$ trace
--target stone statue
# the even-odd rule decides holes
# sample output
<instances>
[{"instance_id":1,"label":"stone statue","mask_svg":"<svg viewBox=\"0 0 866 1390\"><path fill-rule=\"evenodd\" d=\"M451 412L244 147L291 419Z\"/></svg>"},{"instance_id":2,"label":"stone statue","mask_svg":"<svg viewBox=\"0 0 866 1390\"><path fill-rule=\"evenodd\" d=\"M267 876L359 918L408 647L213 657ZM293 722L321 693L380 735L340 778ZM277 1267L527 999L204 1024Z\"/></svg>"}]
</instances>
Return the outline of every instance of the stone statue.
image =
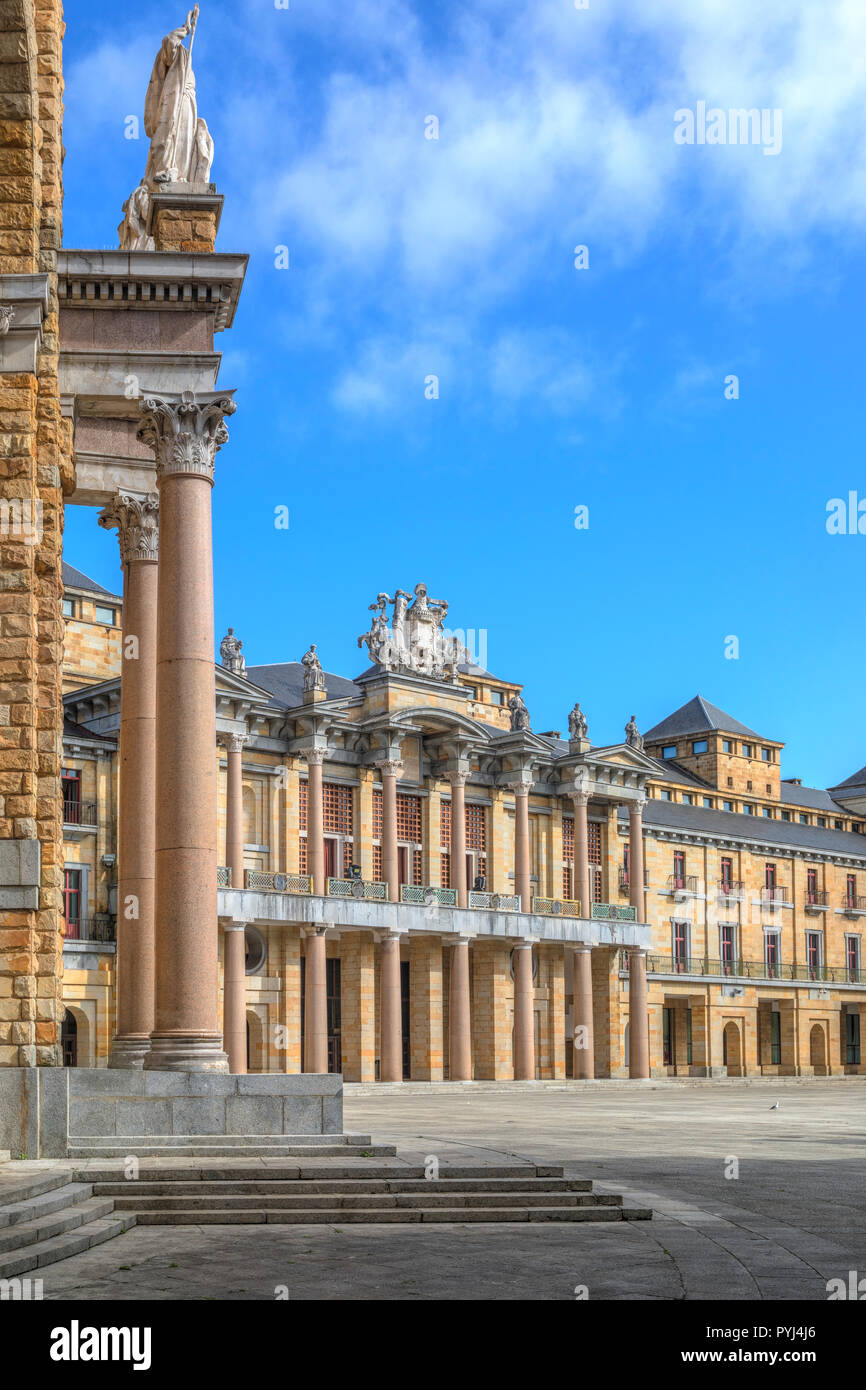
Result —
<instances>
[{"instance_id":1,"label":"stone statue","mask_svg":"<svg viewBox=\"0 0 866 1390\"><path fill-rule=\"evenodd\" d=\"M643 739L639 731L633 714L625 727L626 741L628 746L641 750L643 749Z\"/></svg>"},{"instance_id":2,"label":"stone statue","mask_svg":"<svg viewBox=\"0 0 866 1390\"><path fill-rule=\"evenodd\" d=\"M15 317L15 310L14 306L0 306L0 337L7 336Z\"/></svg>"},{"instance_id":3,"label":"stone statue","mask_svg":"<svg viewBox=\"0 0 866 1390\"><path fill-rule=\"evenodd\" d=\"M240 676L245 676L246 672L245 659L242 654L242 642L234 636L234 629L230 627L227 634L220 643L220 656L223 667Z\"/></svg>"},{"instance_id":4,"label":"stone statue","mask_svg":"<svg viewBox=\"0 0 866 1390\"><path fill-rule=\"evenodd\" d=\"M516 693L509 701L508 706L511 712L511 731L530 731L530 718L528 710L520 694Z\"/></svg>"},{"instance_id":5,"label":"stone statue","mask_svg":"<svg viewBox=\"0 0 866 1390\"><path fill-rule=\"evenodd\" d=\"M305 669L303 687L304 691L326 690L323 668L317 654L316 644L311 644L310 648L301 659Z\"/></svg>"},{"instance_id":6,"label":"stone statue","mask_svg":"<svg viewBox=\"0 0 866 1390\"><path fill-rule=\"evenodd\" d=\"M147 222L150 203L150 195L147 187L143 182L130 196L123 205L124 218L118 228L118 232L121 250L132 251L154 251L154 238L147 234Z\"/></svg>"},{"instance_id":7,"label":"stone statue","mask_svg":"<svg viewBox=\"0 0 866 1390\"><path fill-rule=\"evenodd\" d=\"M188 14L185 23L165 37L155 60L145 100L145 132L152 139L143 182L151 189L165 183L191 182L204 162L209 141L212 159L212 143L203 121L198 122L195 81L191 60L191 52L199 11L197 3ZM189 35L190 47L184 47L183 41Z\"/></svg>"},{"instance_id":8,"label":"stone statue","mask_svg":"<svg viewBox=\"0 0 866 1390\"><path fill-rule=\"evenodd\" d=\"M366 645L373 661L385 670L425 676L438 682L459 684L459 664L471 660L463 642L442 627L449 607L446 601L429 599L426 584L418 583L414 590L414 598L406 591L397 588L393 599L386 593L379 593L376 603L369 606L374 615L370 629L358 638L358 646ZM386 608L393 604L393 616L389 630Z\"/></svg>"},{"instance_id":9,"label":"stone statue","mask_svg":"<svg viewBox=\"0 0 866 1390\"><path fill-rule=\"evenodd\" d=\"M569 736L571 741L575 741L587 738L587 720L578 703L576 702L568 717Z\"/></svg>"}]
</instances>

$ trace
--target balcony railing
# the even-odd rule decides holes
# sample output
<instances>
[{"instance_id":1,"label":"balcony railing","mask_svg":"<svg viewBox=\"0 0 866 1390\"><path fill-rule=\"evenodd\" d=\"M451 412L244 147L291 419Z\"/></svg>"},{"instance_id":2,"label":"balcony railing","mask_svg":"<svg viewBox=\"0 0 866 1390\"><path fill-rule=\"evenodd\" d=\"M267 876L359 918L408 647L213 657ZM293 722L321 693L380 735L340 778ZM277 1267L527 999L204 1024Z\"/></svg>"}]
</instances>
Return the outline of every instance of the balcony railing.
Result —
<instances>
[{"instance_id":1,"label":"balcony railing","mask_svg":"<svg viewBox=\"0 0 866 1390\"><path fill-rule=\"evenodd\" d=\"M400 902L426 906L441 905L439 906L457 906L457 893L456 889L428 886L407 885L403 884L400 889Z\"/></svg>"},{"instance_id":2,"label":"balcony railing","mask_svg":"<svg viewBox=\"0 0 866 1390\"><path fill-rule=\"evenodd\" d=\"M532 912L539 915L562 916L573 918L580 918L580 901L567 899L551 899L534 896L531 901Z\"/></svg>"},{"instance_id":3,"label":"balcony railing","mask_svg":"<svg viewBox=\"0 0 866 1390\"><path fill-rule=\"evenodd\" d=\"M805 897L805 907L807 912L811 911L815 912L825 910L829 904L829 893L824 890L807 890Z\"/></svg>"},{"instance_id":4,"label":"balcony railing","mask_svg":"<svg viewBox=\"0 0 866 1390\"><path fill-rule=\"evenodd\" d=\"M217 871L217 884L218 888L230 888L232 884L231 868L227 866L218 866Z\"/></svg>"},{"instance_id":5,"label":"balcony railing","mask_svg":"<svg viewBox=\"0 0 866 1390\"><path fill-rule=\"evenodd\" d=\"M668 893L677 897L698 896L698 878L692 875L670 874L667 881Z\"/></svg>"},{"instance_id":6,"label":"balcony railing","mask_svg":"<svg viewBox=\"0 0 866 1390\"><path fill-rule=\"evenodd\" d=\"M468 895L469 908L494 911L508 911L519 912L521 908L521 900L519 895L506 895L486 892L470 891Z\"/></svg>"},{"instance_id":7,"label":"balcony railing","mask_svg":"<svg viewBox=\"0 0 866 1390\"><path fill-rule=\"evenodd\" d=\"M693 976L736 977L736 978L858 984L866 982L866 972L858 967L796 965L784 962L750 961L737 958L725 960L702 957L677 957L654 954L648 956L647 970L651 974L684 974Z\"/></svg>"},{"instance_id":8,"label":"balcony railing","mask_svg":"<svg viewBox=\"0 0 866 1390\"><path fill-rule=\"evenodd\" d=\"M277 873L268 873L256 870L245 870L244 879L244 885L246 889L254 891L270 891L303 895L310 895L312 891L312 877L308 875Z\"/></svg>"},{"instance_id":9,"label":"balcony railing","mask_svg":"<svg viewBox=\"0 0 866 1390\"><path fill-rule=\"evenodd\" d=\"M718 883L718 890L719 896L722 901L740 901L744 898L745 886L744 881L740 880L722 879Z\"/></svg>"},{"instance_id":10,"label":"balcony railing","mask_svg":"<svg viewBox=\"0 0 866 1390\"><path fill-rule=\"evenodd\" d=\"M82 942L107 943L116 941L116 920L109 917L96 917L94 918L82 918L75 921L66 921L64 925L64 935L66 940L73 940Z\"/></svg>"},{"instance_id":11,"label":"balcony railing","mask_svg":"<svg viewBox=\"0 0 866 1390\"><path fill-rule=\"evenodd\" d=\"M774 908L781 906L791 907L792 903L789 897L787 888L779 885L771 887L763 887L760 891L760 901L763 906L767 906Z\"/></svg>"},{"instance_id":12,"label":"balcony railing","mask_svg":"<svg viewBox=\"0 0 866 1390\"><path fill-rule=\"evenodd\" d=\"M866 912L866 896L846 894L842 900L842 909L845 914L856 915Z\"/></svg>"},{"instance_id":13,"label":"balcony railing","mask_svg":"<svg viewBox=\"0 0 866 1390\"><path fill-rule=\"evenodd\" d=\"M637 921L637 912L635 906L596 902L591 905L591 919L596 920L621 921Z\"/></svg>"},{"instance_id":14,"label":"balcony railing","mask_svg":"<svg viewBox=\"0 0 866 1390\"><path fill-rule=\"evenodd\" d=\"M371 881L366 881L359 878L346 879L328 878L326 884L326 891L328 896L344 898L355 898L361 900L388 900L388 886L385 882Z\"/></svg>"},{"instance_id":15,"label":"balcony railing","mask_svg":"<svg viewBox=\"0 0 866 1390\"><path fill-rule=\"evenodd\" d=\"M620 892L628 892L630 887L630 870L622 867L618 871L618 884ZM649 873L648 869L644 869L644 888L649 887Z\"/></svg>"},{"instance_id":16,"label":"balcony railing","mask_svg":"<svg viewBox=\"0 0 866 1390\"><path fill-rule=\"evenodd\" d=\"M94 829L97 825L97 803L93 801L82 801L75 798L63 797L63 826L80 826Z\"/></svg>"}]
</instances>

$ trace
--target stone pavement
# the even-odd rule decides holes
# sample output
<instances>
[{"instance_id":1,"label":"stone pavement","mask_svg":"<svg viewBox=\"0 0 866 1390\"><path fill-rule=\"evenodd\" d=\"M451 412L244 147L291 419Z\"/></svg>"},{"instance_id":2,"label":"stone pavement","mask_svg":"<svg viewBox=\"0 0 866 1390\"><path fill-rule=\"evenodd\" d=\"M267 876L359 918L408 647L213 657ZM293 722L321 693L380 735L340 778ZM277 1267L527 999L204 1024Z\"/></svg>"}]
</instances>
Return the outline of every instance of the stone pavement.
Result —
<instances>
[{"instance_id":1,"label":"stone pavement","mask_svg":"<svg viewBox=\"0 0 866 1390\"><path fill-rule=\"evenodd\" d=\"M273 1299L280 1287L293 1299L572 1299L581 1285L592 1299L826 1299L826 1281L854 1270L866 1277L866 1079L788 1083L713 1082L704 1086L634 1083L555 1087L542 1084L469 1086L346 1088L346 1126L398 1144L401 1157L413 1162L435 1153L441 1161L499 1162L515 1157L565 1163L567 1175L593 1178L601 1189L622 1190L626 1201L655 1208L653 1222L577 1226L307 1227L141 1227L105 1245L44 1269L45 1299Z\"/></svg>"}]
</instances>

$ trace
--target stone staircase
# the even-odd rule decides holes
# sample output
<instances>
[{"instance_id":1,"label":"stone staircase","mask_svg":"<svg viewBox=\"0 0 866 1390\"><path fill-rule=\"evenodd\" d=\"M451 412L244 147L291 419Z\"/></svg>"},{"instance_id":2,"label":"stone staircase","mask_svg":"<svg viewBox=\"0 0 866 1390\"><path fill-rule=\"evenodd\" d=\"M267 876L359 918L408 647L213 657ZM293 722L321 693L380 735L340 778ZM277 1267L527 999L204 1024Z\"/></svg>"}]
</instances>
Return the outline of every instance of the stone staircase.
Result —
<instances>
[{"instance_id":1,"label":"stone staircase","mask_svg":"<svg viewBox=\"0 0 866 1390\"><path fill-rule=\"evenodd\" d=\"M393 1145L374 1144L370 1135L341 1134L277 1135L169 1135L70 1137L68 1147L68 1157L76 1159L144 1158L251 1158L266 1157L289 1158L296 1156L326 1158L387 1158L395 1156L396 1150Z\"/></svg>"},{"instance_id":2,"label":"stone staircase","mask_svg":"<svg viewBox=\"0 0 866 1390\"><path fill-rule=\"evenodd\" d=\"M566 1178L561 1167L523 1164L442 1167L436 1180L427 1180L424 1167L372 1159L286 1162L276 1159L183 1163L178 1158L140 1165L136 1182L124 1180L120 1166L92 1162L75 1175L93 1186L96 1196L112 1200L116 1212L134 1217L139 1225L230 1224L326 1224L512 1222L603 1222L650 1219L650 1209L625 1207L620 1195L594 1193L591 1180Z\"/></svg>"},{"instance_id":3,"label":"stone staircase","mask_svg":"<svg viewBox=\"0 0 866 1390\"><path fill-rule=\"evenodd\" d=\"M136 1224L136 1217L127 1212L116 1214L114 1201L110 1197L95 1195L91 1182L77 1180L67 1166L46 1168L45 1163L4 1163L0 1173L0 1280L11 1279L86 1250L126 1231Z\"/></svg>"}]
</instances>

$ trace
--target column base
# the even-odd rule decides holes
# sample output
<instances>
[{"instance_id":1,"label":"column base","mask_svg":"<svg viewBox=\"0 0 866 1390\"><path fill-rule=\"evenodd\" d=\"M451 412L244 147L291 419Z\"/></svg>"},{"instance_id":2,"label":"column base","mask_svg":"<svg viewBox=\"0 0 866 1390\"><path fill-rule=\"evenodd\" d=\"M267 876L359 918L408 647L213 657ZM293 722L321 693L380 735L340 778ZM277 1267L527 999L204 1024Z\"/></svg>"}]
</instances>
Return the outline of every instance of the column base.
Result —
<instances>
[{"instance_id":1,"label":"column base","mask_svg":"<svg viewBox=\"0 0 866 1390\"><path fill-rule=\"evenodd\" d=\"M151 1039L149 1034L117 1036L112 1040L108 1063L108 1068L141 1070L144 1066L144 1061L150 1050L151 1044Z\"/></svg>"},{"instance_id":2,"label":"column base","mask_svg":"<svg viewBox=\"0 0 866 1390\"><path fill-rule=\"evenodd\" d=\"M228 1055L223 1051L221 1034L174 1033L160 1034L154 1033L150 1040L150 1048L143 1064L143 1070L229 1073Z\"/></svg>"}]
</instances>

